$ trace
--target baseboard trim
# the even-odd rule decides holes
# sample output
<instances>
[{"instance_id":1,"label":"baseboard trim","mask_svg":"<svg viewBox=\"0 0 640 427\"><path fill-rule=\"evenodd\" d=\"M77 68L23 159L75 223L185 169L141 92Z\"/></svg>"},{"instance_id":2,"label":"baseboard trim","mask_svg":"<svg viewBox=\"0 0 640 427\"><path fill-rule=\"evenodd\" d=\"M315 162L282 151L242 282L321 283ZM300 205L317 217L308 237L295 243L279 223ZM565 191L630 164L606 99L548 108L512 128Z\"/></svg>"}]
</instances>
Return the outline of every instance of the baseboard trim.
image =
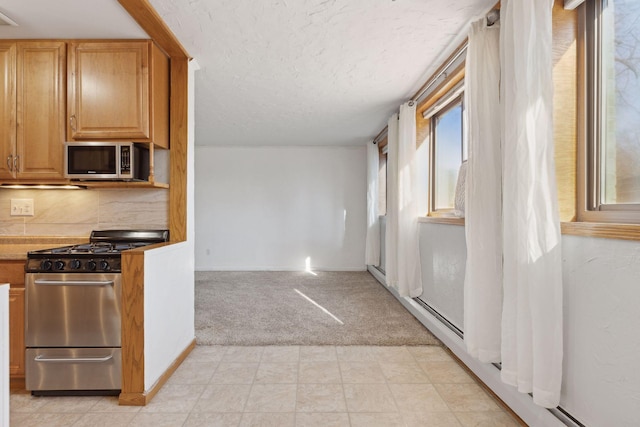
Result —
<instances>
[{"instance_id":1,"label":"baseboard trim","mask_svg":"<svg viewBox=\"0 0 640 427\"><path fill-rule=\"evenodd\" d=\"M121 393L119 396L119 405L124 406L144 406L149 403L191 352L196 346L195 337L160 377L152 387L144 392L140 393Z\"/></svg>"},{"instance_id":2,"label":"baseboard trim","mask_svg":"<svg viewBox=\"0 0 640 427\"><path fill-rule=\"evenodd\" d=\"M121 406L145 406L147 403L146 393L120 393L118 400L118 404Z\"/></svg>"},{"instance_id":3,"label":"baseboard trim","mask_svg":"<svg viewBox=\"0 0 640 427\"><path fill-rule=\"evenodd\" d=\"M26 389L25 382L25 377L10 377L10 390L24 390Z\"/></svg>"},{"instance_id":4,"label":"baseboard trim","mask_svg":"<svg viewBox=\"0 0 640 427\"><path fill-rule=\"evenodd\" d=\"M242 272L305 272L304 268L296 267L271 267L259 266L255 267L249 266L229 266L225 267L221 266L210 266L212 267L203 266L201 267L196 267L194 272L233 272L237 271ZM367 271L366 265L362 267L349 267L345 268L325 267L312 267L310 272L362 272Z\"/></svg>"}]
</instances>

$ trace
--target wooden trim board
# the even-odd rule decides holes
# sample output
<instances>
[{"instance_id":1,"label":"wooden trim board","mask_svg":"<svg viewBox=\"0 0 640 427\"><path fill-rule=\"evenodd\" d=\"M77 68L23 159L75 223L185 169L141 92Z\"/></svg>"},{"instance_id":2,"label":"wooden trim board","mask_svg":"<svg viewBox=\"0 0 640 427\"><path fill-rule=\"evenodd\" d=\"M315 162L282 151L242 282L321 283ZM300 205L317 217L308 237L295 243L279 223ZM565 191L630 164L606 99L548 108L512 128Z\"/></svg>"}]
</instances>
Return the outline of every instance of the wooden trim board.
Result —
<instances>
[{"instance_id":1,"label":"wooden trim board","mask_svg":"<svg viewBox=\"0 0 640 427\"><path fill-rule=\"evenodd\" d=\"M122 382L119 402L123 405L134 405L132 397L144 393L144 271L144 251L130 251L122 253L122 310L121 314L122 330ZM146 403L136 403L144 405Z\"/></svg>"},{"instance_id":2,"label":"wooden trim board","mask_svg":"<svg viewBox=\"0 0 640 427\"><path fill-rule=\"evenodd\" d=\"M169 226L171 242L181 242L186 240L187 165L188 133L188 63L191 58L175 36L150 3L146 0L117 0L161 49L165 51L170 57L170 70L169 141L169 146L171 151L170 164Z\"/></svg>"},{"instance_id":3,"label":"wooden trim board","mask_svg":"<svg viewBox=\"0 0 640 427\"><path fill-rule=\"evenodd\" d=\"M188 134L188 62L190 58L186 51L150 3L146 0L117 0L142 28L170 58L169 146L171 151L170 162L169 230L171 242L181 242L186 240L187 164ZM123 301L122 324L127 326L122 330L122 389L119 400L121 405L146 405L182 360L173 364L150 391L144 391L144 251L123 254Z\"/></svg>"},{"instance_id":4,"label":"wooden trim board","mask_svg":"<svg viewBox=\"0 0 640 427\"><path fill-rule=\"evenodd\" d=\"M146 401L148 402L156 395L177 369L184 361L195 347L196 343L195 337L167 369L150 389L146 391Z\"/></svg>"},{"instance_id":5,"label":"wooden trim board","mask_svg":"<svg viewBox=\"0 0 640 427\"><path fill-rule=\"evenodd\" d=\"M129 14L156 43L172 58L184 58L191 59L186 50L172 32L151 4L146 0L117 0Z\"/></svg>"},{"instance_id":6,"label":"wooden trim board","mask_svg":"<svg viewBox=\"0 0 640 427\"><path fill-rule=\"evenodd\" d=\"M141 393L122 393L119 398L119 404L125 406L143 406L152 400L152 399L173 374L195 347L196 345L195 337L184 350L180 354L158 380L149 390Z\"/></svg>"},{"instance_id":7,"label":"wooden trim board","mask_svg":"<svg viewBox=\"0 0 640 427\"><path fill-rule=\"evenodd\" d=\"M172 242L181 242L187 240L187 170L188 144L188 60L184 58L171 58L171 65L170 142L171 152L170 161L169 220L170 238Z\"/></svg>"}]
</instances>

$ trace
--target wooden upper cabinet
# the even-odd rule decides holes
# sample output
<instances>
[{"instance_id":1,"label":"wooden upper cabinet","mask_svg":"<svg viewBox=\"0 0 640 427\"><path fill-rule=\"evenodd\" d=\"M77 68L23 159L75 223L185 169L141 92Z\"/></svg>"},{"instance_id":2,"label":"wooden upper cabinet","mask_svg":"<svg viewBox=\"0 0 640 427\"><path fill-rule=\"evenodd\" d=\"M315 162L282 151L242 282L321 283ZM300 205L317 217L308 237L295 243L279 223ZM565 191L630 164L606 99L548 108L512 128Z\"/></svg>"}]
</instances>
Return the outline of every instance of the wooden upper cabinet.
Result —
<instances>
[{"instance_id":1,"label":"wooden upper cabinet","mask_svg":"<svg viewBox=\"0 0 640 427\"><path fill-rule=\"evenodd\" d=\"M168 148L169 63L168 59L153 42L147 40L123 42L73 42L69 44L68 64L67 133L70 140L91 140L120 139L154 143L159 146Z\"/></svg>"},{"instance_id":2,"label":"wooden upper cabinet","mask_svg":"<svg viewBox=\"0 0 640 427\"><path fill-rule=\"evenodd\" d=\"M50 42L17 42L17 109L16 152L18 157L16 175L17 179L63 179L65 120L64 114L66 79L66 44L62 42Z\"/></svg>"},{"instance_id":3,"label":"wooden upper cabinet","mask_svg":"<svg viewBox=\"0 0 640 427\"><path fill-rule=\"evenodd\" d=\"M15 74L16 48L14 43L8 43L0 42L0 83L2 86L2 91L0 91L0 179L12 179L15 177L13 171L13 161L15 154L15 140L16 136L15 129L16 101L16 83Z\"/></svg>"},{"instance_id":4,"label":"wooden upper cabinet","mask_svg":"<svg viewBox=\"0 0 640 427\"><path fill-rule=\"evenodd\" d=\"M65 42L7 42L0 44L0 80L3 84L3 91L0 95L0 119L2 123L0 130L0 178L26 180L41 179L54 180L63 178L64 118L66 51Z\"/></svg>"}]
</instances>

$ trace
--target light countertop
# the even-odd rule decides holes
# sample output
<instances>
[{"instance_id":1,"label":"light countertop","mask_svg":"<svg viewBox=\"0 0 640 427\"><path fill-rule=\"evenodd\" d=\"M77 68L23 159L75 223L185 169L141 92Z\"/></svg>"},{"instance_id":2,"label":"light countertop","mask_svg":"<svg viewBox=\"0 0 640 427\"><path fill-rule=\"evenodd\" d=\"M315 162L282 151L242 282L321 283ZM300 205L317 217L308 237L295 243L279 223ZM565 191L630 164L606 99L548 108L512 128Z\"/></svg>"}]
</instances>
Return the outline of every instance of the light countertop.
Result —
<instances>
[{"instance_id":1,"label":"light countertop","mask_svg":"<svg viewBox=\"0 0 640 427\"><path fill-rule=\"evenodd\" d=\"M88 241L88 237L78 237L24 236L0 236L0 260L26 260L28 251L45 249L73 244L82 243Z\"/></svg>"}]
</instances>

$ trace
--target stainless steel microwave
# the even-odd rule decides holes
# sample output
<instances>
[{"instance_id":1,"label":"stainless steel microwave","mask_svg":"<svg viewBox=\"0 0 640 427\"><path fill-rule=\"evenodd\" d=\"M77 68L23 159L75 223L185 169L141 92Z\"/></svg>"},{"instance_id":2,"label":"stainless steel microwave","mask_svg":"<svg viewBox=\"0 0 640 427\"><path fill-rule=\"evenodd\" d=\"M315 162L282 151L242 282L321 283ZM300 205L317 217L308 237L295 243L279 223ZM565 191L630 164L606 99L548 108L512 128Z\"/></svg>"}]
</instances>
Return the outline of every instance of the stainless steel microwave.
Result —
<instances>
[{"instance_id":1,"label":"stainless steel microwave","mask_svg":"<svg viewBox=\"0 0 640 427\"><path fill-rule=\"evenodd\" d=\"M150 168L149 149L146 144L129 142L65 142L64 169L66 178L84 180L113 180L136 181L148 181Z\"/></svg>"}]
</instances>

